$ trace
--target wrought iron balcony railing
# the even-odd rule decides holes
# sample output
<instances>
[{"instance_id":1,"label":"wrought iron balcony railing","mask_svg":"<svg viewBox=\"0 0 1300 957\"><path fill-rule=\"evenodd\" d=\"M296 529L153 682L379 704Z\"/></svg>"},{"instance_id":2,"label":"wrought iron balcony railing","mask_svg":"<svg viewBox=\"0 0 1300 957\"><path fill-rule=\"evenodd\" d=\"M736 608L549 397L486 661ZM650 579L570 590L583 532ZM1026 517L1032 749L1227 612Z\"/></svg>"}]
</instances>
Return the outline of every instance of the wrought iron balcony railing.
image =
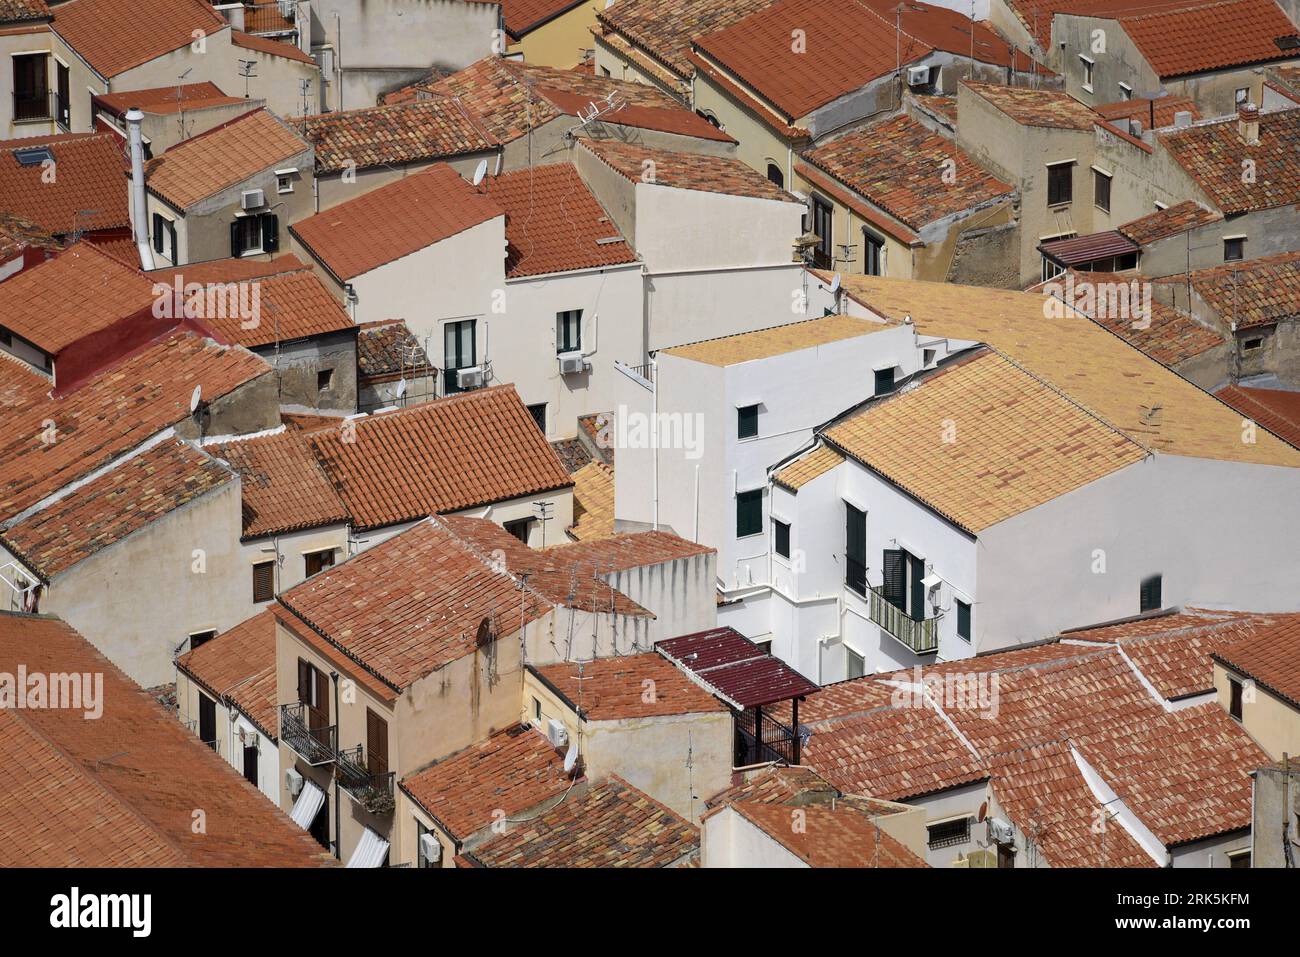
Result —
<instances>
[{"instance_id":1,"label":"wrought iron balcony railing","mask_svg":"<svg viewBox=\"0 0 1300 957\"><path fill-rule=\"evenodd\" d=\"M885 598L882 589L872 586L869 590L871 620L882 627L893 637L917 654L925 654L937 651L938 637L936 618L914 619L903 610Z\"/></svg>"},{"instance_id":2,"label":"wrought iron balcony railing","mask_svg":"<svg viewBox=\"0 0 1300 957\"><path fill-rule=\"evenodd\" d=\"M845 585L859 595L867 597L866 575L866 565L850 555L845 555Z\"/></svg>"},{"instance_id":3,"label":"wrought iron balcony railing","mask_svg":"<svg viewBox=\"0 0 1300 957\"><path fill-rule=\"evenodd\" d=\"M374 772L370 770L364 756L364 747L358 744L355 748L340 751L337 756L336 769L340 786L372 814L390 813L395 807L393 772Z\"/></svg>"},{"instance_id":4,"label":"wrought iron balcony railing","mask_svg":"<svg viewBox=\"0 0 1300 957\"><path fill-rule=\"evenodd\" d=\"M281 739L308 764L314 766L332 763L337 759L337 726L322 726L313 722L306 705L301 702L281 705Z\"/></svg>"}]
</instances>

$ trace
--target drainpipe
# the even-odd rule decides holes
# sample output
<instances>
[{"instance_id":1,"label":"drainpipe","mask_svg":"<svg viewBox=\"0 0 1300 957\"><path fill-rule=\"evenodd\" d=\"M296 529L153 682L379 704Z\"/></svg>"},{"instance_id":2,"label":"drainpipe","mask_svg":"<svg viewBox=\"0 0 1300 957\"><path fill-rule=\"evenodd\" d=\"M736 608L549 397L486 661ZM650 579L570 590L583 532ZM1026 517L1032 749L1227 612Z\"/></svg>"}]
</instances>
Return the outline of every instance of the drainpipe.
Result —
<instances>
[{"instance_id":1,"label":"drainpipe","mask_svg":"<svg viewBox=\"0 0 1300 957\"><path fill-rule=\"evenodd\" d=\"M650 365L652 376L653 416L651 425L653 466L652 471L653 522L652 527L656 532L659 528L659 439L657 361L652 359Z\"/></svg>"},{"instance_id":2,"label":"drainpipe","mask_svg":"<svg viewBox=\"0 0 1300 957\"><path fill-rule=\"evenodd\" d=\"M143 114L140 109L133 107L127 111L125 118L128 130L128 138L131 163L132 181L130 197L134 223L134 237L143 270L148 271L154 268L153 256L149 241L144 175L143 144L141 126Z\"/></svg>"},{"instance_id":3,"label":"drainpipe","mask_svg":"<svg viewBox=\"0 0 1300 957\"><path fill-rule=\"evenodd\" d=\"M334 813L335 855L336 859L341 860L341 832L340 809L339 786L338 775L334 773ZM338 671L331 671L331 677L334 688L334 717L336 730L335 745L337 750L339 743L339 733L341 729L341 716L339 712L339 681L340 677Z\"/></svg>"}]
</instances>

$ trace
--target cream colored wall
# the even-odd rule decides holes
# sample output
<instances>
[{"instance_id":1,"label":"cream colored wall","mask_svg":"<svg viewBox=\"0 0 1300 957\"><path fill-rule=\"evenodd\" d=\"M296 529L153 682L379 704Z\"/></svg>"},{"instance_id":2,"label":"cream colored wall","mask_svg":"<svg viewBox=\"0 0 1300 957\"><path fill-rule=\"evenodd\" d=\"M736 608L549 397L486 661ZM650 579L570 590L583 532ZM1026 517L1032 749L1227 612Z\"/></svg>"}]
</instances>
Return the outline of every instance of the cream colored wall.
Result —
<instances>
[{"instance_id":1,"label":"cream colored wall","mask_svg":"<svg viewBox=\"0 0 1300 957\"><path fill-rule=\"evenodd\" d=\"M607 44L598 36L592 37L595 54L595 62L598 75L607 75L615 79L621 79L656 87L667 94L685 102L689 99L689 91L685 89L678 89L676 85L664 83L655 75L642 69L635 63L623 57L621 53Z\"/></svg>"},{"instance_id":2,"label":"cream colored wall","mask_svg":"<svg viewBox=\"0 0 1300 957\"><path fill-rule=\"evenodd\" d=\"M339 563L348 557L348 533L346 524L341 523L320 528L297 531L274 536L262 536L240 542L240 558L245 567L244 597L251 615L271 603L252 604L252 565L277 558L275 594L283 593L306 579L305 554L330 549L335 550L335 563Z\"/></svg>"},{"instance_id":3,"label":"cream colored wall","mask_svg":"<svg viewBox=\"0 0 1300 957\"><path fill-rule=\"evenodd\" d=\"M593 37L591 31L596 22L596 12L604 7L603 0L588 0L529 33L508 48L508 54L522 53L525 61L530 63L567 69L581 62L583 52L593 48Z\"/></svg>"},{"instance_id":4,"label":"cream colored wall","mask_svg":"<svg viewBox=\"0 0 1300 957\"><path fill-rule=\"evenodd\" d=\"M782 170L788 185L793 181L793 165L789 141L778 135L746 106L741 105L703 74L697 71L694 81L694 107L697 111L713 115L720 122L722 130L739 142L736 157L765 176L768 160L776 162Z\"/></svg>"},{"instance_id":5,"label":"cream colored wall","mask_svg":"<svg viewBox=\"0 0 1300 957\"><path fill-rule=\"evenodd\" d=\"M1214 682L1219 704L1227 713L1230 703L1229 675L1243 683L1242 726L1261 747L1275 760L1280 760L1283 754L1300 755L1300 710L1289 704L1258 684L1253 684L1253 701L1250 692L1249 679L1230 671L1216 660L1214 664Z\"/></svg>"},{"instance_id":6,"label":"cream colored wall","mask_svg":"<svg viewBox=\"0 0 1300 957\"><path fill-rule=\"evenodd\" d=\"M810 866L729 805L710 816L703 824L701 832L701 866L708 868L806 868Z\"/></svg>"},{"instance_id":7,"label":"cream colored wall","mask_svg":"<svg viewBox=\"0 0 1300 957\"><path fill-rule=\"evenodd\" d=\"M14 71L11 57L16 54L55 51L57 40L45 29L14 35L0 35L0 139L22 138L49 134L58 131L54 120L14 122L13 117ZM56 90L56 69L52 56L47 62L47 85L50 91ZM66 51L60 49L57 55L67 62Z\"/></svg>"},{"instance_id":8,"label":"cream colored wall","mask_svg":"<svg viewBox=\"0 0 1300 957\"><path fill-rule=\"evenodd\" d=\"M491 169L495 163L496 152L478 152L444 160L438 159L360 169L355 170L355 181L344 182L342 172L316 177L317 195L315 209L320 211L358 197L372 190L425 169L437 162L445 162L469 181L480 161L487 160Z\"/></svg>"}]
</instances>

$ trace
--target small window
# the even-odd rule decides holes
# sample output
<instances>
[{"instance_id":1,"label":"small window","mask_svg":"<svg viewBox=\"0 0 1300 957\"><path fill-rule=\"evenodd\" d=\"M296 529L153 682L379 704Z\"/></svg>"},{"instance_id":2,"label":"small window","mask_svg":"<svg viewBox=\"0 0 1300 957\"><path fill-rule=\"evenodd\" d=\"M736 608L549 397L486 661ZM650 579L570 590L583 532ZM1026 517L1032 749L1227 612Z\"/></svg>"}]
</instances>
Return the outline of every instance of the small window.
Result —
<instances>
[{"instance_id":1,"label":"small window","mask_svg":"<svg viewBox=\"0 0 1300 957\"><path fill-rule=\"evenodd\" d=\"M569 310L557 313L556 328L557 354L581 351L581 328L582 310Z\"/></svg>"},{"instance_id":2,"label":"small window","mask_svg":"<svg viewBox=\"0 0 1300 957\"><path fill-rule=\"evenodd\" d=\"M880 396L885 395L893 392L895 387L895 367L890 367L885 369L875 370L874 389L874 396Z\"/></svg>"},{"instance_id":3,"label":"small window","mask_svg":"<svg viewBox=\"0 0 1300 957\"><path fill-rule=\"evenodd\" d=\"M257 563L252 566L253 590L253 603L259 603L270 601L274 596L274 575L275 561L266 561Z\"/></svg>"},{"instance_id":4,"label":"small window","mask_svg":"<svg viewBox=\"0 0 1300 957\"><path fill-rule=\"evenodd\" d=\"M304 554L305 576L309 578L325 569L333 567L335 563L335 552L333 548Z\"/></svg>"},{"instance_id":5,"label":"small window","mask_svg":"<svg viewBox=\"0 0 1300 957\"><path fill-rule=\"evenodd\" d=\"M546 403L527 406L527 410L544 436L546 433Z\"/></svg>"},{"instance_id":6,"label":"small window","mask_svg":"<svg viewBox=\"0 0 1300 957\"><path fill-rule=\"evenodd\" d=\"M542 706L540 700L534 696L532 699L532 707L533 717L536 722L540 723L542 719Z\"/></svg>"},{"instance_id":7,"label":"small window","mask_svg":"<svg viewBox=\"0 0 1300 957\"><path fill-rule=\"evenodd\" d=\"M1243 687L1242 683L1234 678L1228 677L1230 695L1229 712L1231 717L1240 722L1243 717Z\"/></svg>"},{"instance_id":8,"label":"small window","mask_svg":"<svg viewBox=\"0 0 1300 957\"><path fill-rule=\"evenodd\" d=\"M416 828L416 865L417 869L432 869L441 867L439 863L427 860L422 850L423 842L421 839L427 834L433 834L430 828L426 827L420 819L415 818Z\"/></svg>"},{"instance_id":9,"label":"small window","mask_svg":"<svg viewBox=\"0 0 1300 957\"><path fill-rule=\"evenodd\" d=\"M1155 575L1142 580L1140 588L1140 613L1162 608L1162 575Z\"/></svg>"},{"instance_id":10,"label":"small window","mask_svg":"<svg viewBox=\"0 0 1300 957\"><path fill-rule=\"evenodd\" d=\"M766 173L768 180L781 189L784 187L784 175L780 167L774 162L767 162Z\"/></svg>"},{"instance_id":11,"label":"small window","mask_svg":"<svg viewBox=\"0 0 1300 957\"><path fill-rule=\"evenodd\" d=\"M1252 865L1251 863L1252 859L1250 850L1228 853L1228 864L1229 868L1242 868L1249 869Z\"/></svg>"},{"instance_id":12,"label":"small window","mask_svg":"<svg viewBox=\"0 0 1300 957\"><path fill-rule=\"evenodd\" d=\"M293 192L293 180L291 174L277 176L277 194L289 194Z\"/></svg>"},{"instance_id":13,"label":"small window","mask_svg":"<svg viewBox=\"0 0 1300 957\"><path fill-rule=\"evenodd\" d=\"M1234 99L1234 103L1238 106L1246 104L1249 98L1249 88L1240 88L1235 90Z\"/></svg>"},{"instance_id":14,"label":"small window","mask_svg":"<svg viewBox=\"0 0 1300 957\"><path fill-rule=\"evenodd\" d=\"M217 747L216 724L216 705L215 701L199 691L199 716L198 731L201 741L215 751Z\"/></svg>"},{"instance_id":15,"label":"small window","mask_svg":"<svg viewBox=\"0 0 1300 957\"><path fill-rule=\"evenodd\" d=\"M1110 212L1111 192L1111 176L1094 169L1094 206L1106 212Z\"/></svg>"},{"instance_id":16,"label":"small window","mask_svg":"<svg viewBox=\"0 0 1300 957\"><path fill-rule=\"evenodd\" d=\"M879 276L883 274L884 254L884 241L870 233L864 227L863 231L864 251L864 275Z\"/></svg>"},{"instance_id":17,"label":"small window","mask_svg":"<svg viewBox=\"0 0 1300 957\"><path fill-rule=\"evenodd\" d=\"M1080 59L1082 66L1082 85L1085 90L1092 93L1093 84L1094 66L1094 62L1085 56L1080 55Z\"/></svg>"},{"instance_id":18,"label":"small window","mask_svg":"<svg viewBox=\"0 0 1300 957\"><path fill-rule=\"evenodd\" d=\"M504 523L503 527L506 532L525 544L527 544L529 539L532 525L536 519L530 518L525 518Z\"/></svg>"},{"instance_id":19,"label":"small window","mask_svg":"<svg viewBox=\"0 0 1300 957\"><path fill-rule=\"evenodd\" d=\"M956 615L957 621L956 626L957 636L968 642L971 641L971 605L961 600L956 600Z\"/></svg>"},{"instance_id":20,"label":"small window","mask_svg":"<svg viewBox=\"0 0 1300 957\"><path fill-rule=\"evenodd\" d=\"M786 558L790 558L790 526L788 523L773 519L774 541L774 548L777 555Z\"/></svg>"},{"instance_id":21,"label":"small window","mask_svg":"<svg viewBox=\"0 0 1300 957\"><path fill-rule=\"evenodd\" d=\"M862 678L865 674L865 661L863 657L846 646L845 647L846 679Z\"/></svg>"},{"instance_id":22,"label":"small window","mask_svg":"<svg viewBox=\"0 0 1300 957\"><path fill-rule=\"evenodd\" d=\"M1048 178L1048 193L1047 202L1049 206L1067 205L1072 202L1072 185L1073 163L1067 162L1047 166Z\"/></svg>"},{"instance_id":23,"label":"small window","mask_svg":"<svg viewBox=\"0 0 1300 957\"><path fill-rule=\"evenodd\" d=\"M1245 260L1244 251L1245 237L1237 237L1225 239L1223 249L1224 249L1223 256L1225 262L1232 262Z\"/></svg>"},{"instance_id":24,"label":"small window","mask_svg":"<svg viewBox=\"0 0 1300 957\"><path fill-rule=\"evenodd\" d=\"M741 439L756 437L758 433L758 421L759 405L753 405L737 408L738 422L737 437Z\"/></svg>"},{"instance_id":25,"label":"small window","mask_svg":"<svg viewBox=\"0 0 1300 957\"><path fill-rule=\"evenodd\" d=\"M771 655L772 642L771 638L764 640L757 640L753 642L762 654L767 655Z\"/></svg>"},{"instance_id":26,"label":"small window","mask_svg":"<svg viewBox=\"0 0 1300 957\"><path fill-rule=\"evenodd\" d=\"M1118 83L1122 102L1132 100L1133 92L1131 86L1123 82Z\"/></svg>"},{"instance_id":27,"label":"small window","mask_svg":"<svg viewBox=\"0 0 1300 957\"><path fill-rule=\"evenodd\" d=\"M738 538L762 533L762 488L736 493L736 534Z\"/></svg>"},{"instance_id":28,"label":"small window","mask_svg":"<svg viewBox=\"0 0 1300 957\"><path fill-rule=\"evenodd\" d=\"M189 636L189 641L190 651L195 650L215 638L218 633L214 630L201 631L203 632L194 633Z\"/></svg>"},{"instance_id":29,"label":"small window","mask_svg":"<svg viewBox=\"0 0 1300 957\"><path fill-rule=\"evenodd\" d=\"M955 820L936 823L927 827L928 845L929 849L938 849L968 843L971 835L971 817L964 817Z\"/></svg>"},{"instance_id":30,"label":"small window","mask_svg":"<svg viewBox=\"0 0 1300 957\"><path fill-rule=\"evenodd\" d=\"M1246 339L1243 344L1246 351L1252 351L1260 349L1263 344L1263 337L1253 337L1255 338Z\"/></svg>"},{"instance_id":31,"label":"small window","mask_svg":"<svg viewBox=\"0 0 1300 957\"><path fill-rule=\"evenodd\" d=\"M334 370L330 369L322 369L317 371L317 393L329 391L333 387Z\"/></svg>"}]
</instances>

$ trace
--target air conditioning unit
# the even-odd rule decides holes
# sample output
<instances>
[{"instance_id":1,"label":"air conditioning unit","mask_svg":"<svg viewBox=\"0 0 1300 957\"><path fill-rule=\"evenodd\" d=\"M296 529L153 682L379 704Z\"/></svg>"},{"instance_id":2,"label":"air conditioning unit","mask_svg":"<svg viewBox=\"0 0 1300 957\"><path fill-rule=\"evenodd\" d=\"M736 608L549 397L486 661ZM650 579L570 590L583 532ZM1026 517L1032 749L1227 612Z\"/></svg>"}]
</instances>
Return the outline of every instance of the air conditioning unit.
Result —
<instances>
[{"instance_id":1,"label":"air conditioning unit","mask_svg":"<svg viewBox=\"0 0 1300 957\"><path fill-rule=\"evenodd\" d=\"M569 352L560 354L558 358L560 373L564 375L579 374L585 372L588 367L587 361L581 352Z\"/></svg>"},{"instance_id":2,"label":"air conditioning unit","mask_svg":"<svg viewBox=\"0 0 1300 957\"><path fill-rule=\"evenodd\" d=\"M553 718L548 720L547 725L547 735L548 739L553 746L557 748L564 747L568 742L568 732L562 721Z\"/></svg>"},{"instance_id":3,"label":"air conditioning unit","mask_svg":"<svg viewBox=\"0 0 1300 957\"><path fill-rule=\"evenodd\" d=\"M419 841L419 852L421 856L426 862L436 863L441 860L442 849L441 844L433 834L429 833L425 833L420 836Z\"/></svg>"},{"instance_id":4,"label":"air conditioning unit","mask_svg":"<svg viewBox=\"0 0 1300 957\"><path fill-rule=\"evenodd\" d=\"M265 198L263 189L253 189L241 191L241 208L244 210L256 209L265 205Z\"/></svg>"},{"instance_id":5,"label":"air conditioning unit","mask_svg":"<svg viewBox=\"0 0 1300 957\"><path fill-rule=\"evenodd\" d=\"M996 817L992 817L986 820L988 842L1003 845L1014 845L1014 827L1009 821Z\"/></svg>"},{"instance_id":6,"label":"air conditioning unit","mask_svg":"<svg viewBox=\"0 0 1300 957\"><path fill-rule=\"evenodd\" d=\"M931 68L927 66L914 66L907 69L907 83L909 87L924 86L930 82L930 72Z\"/></svg>"},{"instance_id":7,"label":"air conditioning unit","mask_svg":"<svg viewBox=\"0 0 1300 957\"><path fill-rule=\"evenodd\" d=\"M291 768L286 771L285 778L287 787L291 796L296 799L303 789L304 781L302 774L295 769Z\"/></svg>"},{"instance_id":8,"label":"air conditioning unit","mask_svg":"<svg viewBox=\"0 0 1300 957\"><path fill-rule=\"evenodd\" d=\"M482 387L484 383L484 374L481 367L476 366L457 370L457 384L460 389L470 389Z\"/></svg>"}]
</instances>

